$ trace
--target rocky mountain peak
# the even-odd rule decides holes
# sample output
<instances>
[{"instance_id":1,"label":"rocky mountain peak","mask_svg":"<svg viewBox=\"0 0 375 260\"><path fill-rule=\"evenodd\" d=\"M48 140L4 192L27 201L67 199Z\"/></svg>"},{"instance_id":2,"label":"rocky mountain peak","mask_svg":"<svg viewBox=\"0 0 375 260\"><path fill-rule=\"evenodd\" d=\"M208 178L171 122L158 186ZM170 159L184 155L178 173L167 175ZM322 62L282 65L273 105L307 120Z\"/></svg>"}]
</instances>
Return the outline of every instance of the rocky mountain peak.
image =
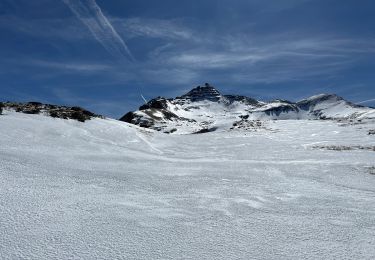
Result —
<instances>
[{"instance_id":1,"label":"rocky mountain peak","mask_svg":"<svg viewBox=\"0 0 375 260\"><path fill-rule=\"evenodd\" d=\"M211 85L209 83L205 83L204 86L198 86L192 89L192 90L185 94L180 97L182 99L188 99L194 102L195 101L209 100L210 101L219 101L222 96L221 96L220 92Z\"/></svg>"}]
</instances>

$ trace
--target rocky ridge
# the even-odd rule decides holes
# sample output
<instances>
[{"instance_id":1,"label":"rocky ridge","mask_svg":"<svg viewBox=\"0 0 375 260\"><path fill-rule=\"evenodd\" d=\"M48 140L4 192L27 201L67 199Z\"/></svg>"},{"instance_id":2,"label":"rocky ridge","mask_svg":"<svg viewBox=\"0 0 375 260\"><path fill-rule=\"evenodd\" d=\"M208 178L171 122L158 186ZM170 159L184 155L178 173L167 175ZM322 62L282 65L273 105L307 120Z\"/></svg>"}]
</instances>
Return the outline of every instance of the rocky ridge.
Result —
<instances>
[{"instance_id":1,"label":"rocky ridge","mask_svg":"<svg viewBox=\"0 0 375 260\"><path fill-rule=\"evenodd\" d=\"M319 120L352 120L375 119L375 109L357 105L345 100L337 95L331 94L321 94L296 102L280 99L267 102L257 100L249 97L237 95L223 95L214 87L207 83L203 86L197 86L187 93L181 96L173 98L156 97L140 107L137 111L129 112L119 119L126 122L140 126L153 129L167 133L200 133L212 131L219 129L232 130L240 128L254 130L265 127L265 122L272 120L298 120L302 119Z\"/></svg>"},{"instance_id":2,"label":"rocky ridge","mask_svg":"<svg viewBox=\"0 0 375 260\"><path fill-rule=\"evenodd\" d=\"M29 102L25 103L15 102L4 102L0 103L0 107L2 106L4 110L12 110L16 112L19 112L27 114L41 114L49 116L56 118L78 120L76 121L84 122L93 118L102 118L104 116L98 115L83 108L75 106L73 107L53 105L51 104L45 104L38 102Z\"/></svg>"}]
</instances>

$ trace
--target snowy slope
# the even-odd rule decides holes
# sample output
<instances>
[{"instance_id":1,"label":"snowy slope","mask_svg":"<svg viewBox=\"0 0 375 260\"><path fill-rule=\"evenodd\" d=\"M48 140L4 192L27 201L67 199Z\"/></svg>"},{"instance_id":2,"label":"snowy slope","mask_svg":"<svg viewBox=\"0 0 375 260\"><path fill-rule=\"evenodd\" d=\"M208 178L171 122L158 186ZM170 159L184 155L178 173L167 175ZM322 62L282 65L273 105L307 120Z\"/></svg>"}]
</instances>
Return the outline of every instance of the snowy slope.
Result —
<instances>
[{"instance_id":1,"label":"snowy slope","mask_svg":"<svg viewBox=\"0 0 375 260\"><path fill-rule=\"evenodd\" d=\"M374 121L355 123L314 120L290 120L268 121L255 132L236 129L199 135L168 135L114 120L95 118L84 123L71 120L56 119L40 115L30 115L6 111L0 118L0 259L372 259L375 254L375 152L365 147L375 147L375 136L367 134L375 127ZM332 146L353 148L341 151L324 148Z\"/></svg>"},{"instance_id":2,"label":"snowy slope","mask_svg":"<svg viewBox=\"0 0 375 260\"><path fill-rule=\"evenodd\" d=\"M276 100L269 102L261 102L245 96L225 95L221 95L219 91L212 86L206 83L205 86L198 86L182 96L171 99L167 99L160 97L153 99L134 112L130 112L125 115L120 120L144 127L149 128L168 133L173 133L182 134L198 132L204 130L208 131L219 130L230 130L238 121L249 120L274 120L307 119L354 119L358 120L363 119L375 118L375 109L365 107L356 105L344 100L336 95L325 94L317 95L295 103L284 100Z\"/></svg>"},{"instance_id":3,"label":"snowy slope","mask_svg":"<svg viewBox=\"0 0 375 260\"><path fill-rule=\"evenodd\" d=\"M370 108L356 105L347 101L336 95L324 94L320 94L301 101L297 102L297 104L302 110L306 110L310 113L317 116L321 118L335 118L354 119L375 118L375 109Z\"/></svg>"}]
</instances>

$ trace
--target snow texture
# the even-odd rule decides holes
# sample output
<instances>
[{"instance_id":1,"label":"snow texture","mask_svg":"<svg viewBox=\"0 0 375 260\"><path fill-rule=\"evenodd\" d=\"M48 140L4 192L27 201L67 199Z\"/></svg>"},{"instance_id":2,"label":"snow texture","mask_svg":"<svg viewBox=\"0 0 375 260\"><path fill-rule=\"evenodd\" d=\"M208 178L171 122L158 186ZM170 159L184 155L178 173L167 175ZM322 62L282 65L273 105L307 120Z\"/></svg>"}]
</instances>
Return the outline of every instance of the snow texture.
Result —
<instances>
[{"instance_id":1,"label":"snow texture","mask_svg":"<svg viewBox=\"0 0 375 260\"><path fill-rule=\"evenodd\" d=\"M373 121L364 121L359 124L339 123L332 121L308 120L267 121L264 129L254 132L240 130L222 131L196 135L168 135L111 119L93 119L84 123L35 115L5 111L0 117L0 259L375 259L375 152L370 150L352 150L338 151L313 148L328 145L363 146L375 146L375 136L368 134L375 126Z\"/></svg>"}]
</instances>

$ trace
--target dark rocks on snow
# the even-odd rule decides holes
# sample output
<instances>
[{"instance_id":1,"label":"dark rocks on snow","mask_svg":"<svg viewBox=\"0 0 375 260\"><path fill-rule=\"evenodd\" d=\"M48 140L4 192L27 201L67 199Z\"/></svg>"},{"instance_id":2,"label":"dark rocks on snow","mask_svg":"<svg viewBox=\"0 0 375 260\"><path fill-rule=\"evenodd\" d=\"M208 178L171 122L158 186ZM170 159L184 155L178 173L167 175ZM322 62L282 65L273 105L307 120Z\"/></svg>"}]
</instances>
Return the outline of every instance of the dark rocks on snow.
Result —
<instances>
[{"instance_id":1,"label":"dark rocks on snow","mask_svg":"<svg viewBox=\"0 0 375 260\"><path fill-rule=\"evenodd\" d=\"M81 122L85 122L85 121L95 117L98 118L103 118L102 116L93 113L80 107L74 107L60 106L49 104L45 104L38 102L19 103L11 102L3 102L4 108L27 114L44 114L56 118L67 119L71 119L76 120Z\"/></svg>"},{"instance_id":2,"label":"dark rocks on snow","mask_svg":"<svg viewBox=\"0 0 375 260\"><path fill-rule=\"evenodd\" d=\"M206 82L204 86L198 86L180 97L176 98L177 99L188 99L194 102L197 101L207 100L216 102L220 100L221 96L220 92L217 90L212 86L207 83Z\"/></svg>"},{"instance_id":3,"label":"dark rocks on snow","mask_svg":"<svg viewBox=\"0 0 375 260\"><path fill-rule=\"evenodd\" d=\"M259 106L259 101L255 100L255 99L244 96L238 95L226 95L222 96L226 99L229 104L231 104L235 102L240 102L249 105L255 106Z\"/></svg>"},{"instance_id":4,"label":"dark rocks on snow","mask_svg":"<svg viewBox=\"0 0 375 260\"><path fill-rule=\"evenodd\" d=\"M264 110L264 112L268 115L274 115L278 116L282 113L294 112L298 112L300 110L294 105L290 104L286 104L284 105L280 105L276 107L274 107Z\"/></svg>"},{"instance_id":5,"label":"dark rocks on snow","mask_svg":"<svg viewBox=\"0 0 375 260\"><path fill-rule=\"evenodd\" d=\"M178 130L175 128L172 129L168 131L163 132L168 134L176 132Z\"/></svg>"},{"instance_id":6,"label":"dark rocks on snow","mask_svg":"<svg viewBox=\"0 0 375 260\"><path fill-rule=\"evenodd\" d=\"M122 117L118 120L130 123L132 123L132 120L136 118L136 116L133 112L129 112L127 113Z\"/></svg>"},{"instance_id":7,"label":"dark rocks on snow","mask_svg":"<svg viewBox=\"0 0 375 260\"><path fill-rule=\"evenodd\" d=\"M210 128L204 128L198 131L193 133L194 134L200 134L205 133L212 132L217 130L217 127L214 127Z\"/></svg>"},{"instance_id":8,"label":"dark rocks on snow","mask_svg":"<svg viewBox=\"0 0 375 260\"><path fill-rule=\"evenodd\" d=\"M250 131L256 131L260 129L268 129L265 127L263 122L259 120L248 120L246 116L240 116L241 118L241 120L233 123L231 128L230 128L231 130L236 129L242 129Z\"/></svg>"},{"instance_id":9,"label":"dark rocks on snow","mask_svg":"<svg viewBox=\"0 0 375 260\"><path fill-rule=\"evenodd\" d=\"M152 108L159 109L167 109L168 107L167 103L167 99L166 99L162 97L158 97L156 98L151 100L145 104L139 107L139 110L144 110Z\"/></svg>"},{"instance_id":10,"label":"dark rocks on snow","mask_svg":"<svg viewBox=\"0 0 375 260\"><path fill-rule=\"evenodd\" d=\"M368 170L369 174L374 175L375 175L375 168L373 165L372 167L368 167Z\"/></svg>"},{"instance_id":11,"label":"dark rocks on snow","mask_svg":"<svg viewBox=\"0 0 375 260\"><path fill-rule=\"evenodd\" d=\"M148 119L136 114L137 113L131 112L129 112L126 114L118 120L125 122L137 125L141 126L139 127L149 128L153 126L154 126L154 122L152 120L148 120Z\"/></svg>"}]
</instances>

